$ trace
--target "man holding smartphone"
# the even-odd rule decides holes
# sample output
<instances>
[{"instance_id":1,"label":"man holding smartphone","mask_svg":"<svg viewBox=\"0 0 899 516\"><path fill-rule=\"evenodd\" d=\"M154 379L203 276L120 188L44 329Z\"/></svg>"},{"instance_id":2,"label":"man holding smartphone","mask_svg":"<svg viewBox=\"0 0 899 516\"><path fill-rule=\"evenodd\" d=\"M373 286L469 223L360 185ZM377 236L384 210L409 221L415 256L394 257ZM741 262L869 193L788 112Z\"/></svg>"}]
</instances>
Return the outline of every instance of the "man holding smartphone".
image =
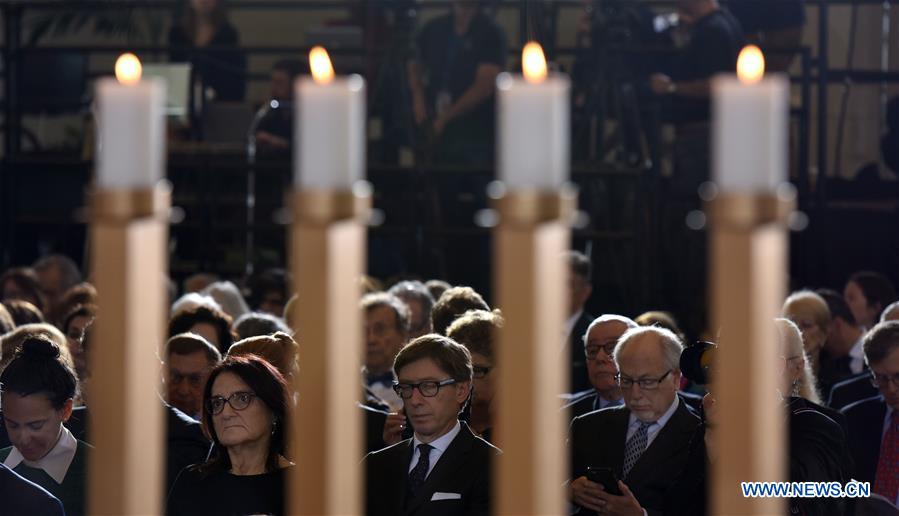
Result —
<instances>
[{"instance_id":1,"label":"man holding smartphone","mask_svg":"<svg viewBox=\"0 0 899 516\"><path fill-rule=\"evenodd\" d=\"M641 327L628 330L619 340L612 354L619 371L618 377L625 406L611 407L575 418L572 422L569 439L572 471L569 494L572 502L578 506L578 514L631 515L635 516L661 514L667 500L671 498L678 475L686 467L690 440L700 422L677 397L681 374L679 364L682 345L678 337L668 330L657 327ZM613 480L621 494L612 494Z\"/></svg>"}]
</instances>

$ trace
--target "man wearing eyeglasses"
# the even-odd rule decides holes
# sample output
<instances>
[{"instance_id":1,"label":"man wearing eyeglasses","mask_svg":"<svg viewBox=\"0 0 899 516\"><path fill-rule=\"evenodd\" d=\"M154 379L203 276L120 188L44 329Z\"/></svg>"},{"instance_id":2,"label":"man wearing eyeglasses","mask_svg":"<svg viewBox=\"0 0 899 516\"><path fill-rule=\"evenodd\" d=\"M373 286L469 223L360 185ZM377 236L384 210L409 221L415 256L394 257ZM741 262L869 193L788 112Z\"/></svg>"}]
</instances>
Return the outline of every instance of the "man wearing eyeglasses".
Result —
<instances>
[{"instance_id":1,"label":"man wearing eyeglasses","mask_svg":"<svg viewBox=\"0 0 899 516\"><path fill-rule=\"evenodd\" d=\"M864 336L863 346L866 363L870 367L872 384L879 390L879 395L848 405L840 411L846 416L849 428L848 442L855 464L855 472L853 476L856 480L871 482L872 492L880 495L899 506L899 321L888 321L877 325Z\"/></svg>"},{"instance_id":2,"label":"man wearing eyeglasses","mask_svg":"<svg viewBox=\"0 0 899 516\"><path fill-rule=\"evenodd\" d=\"M474 435L467 425L457 419L471 392L472 370L470 354L465 347L446 337L429 334L415 339L400 351L393 366L398 379L393 388L403 400L405 412L414 430L414 436L385 449L368 454L364 460L367 477L366 511L369 516L424 515L490 515L490 480L491 458L500 451Z\"/></svg>"},{"instance_id":3,"label":"man wearing eyeglasses","mask_svg":"<svg viewBox=\"0 0 899 516\"><path fill-rule=\"evenodd\" d=\"M572 469L570 488L570 500L580 508L578 514L631 515L635 516L660 514L667 500L671 499L677 478L686 467L690 440L699 424L699 419L689 411L677 396L680 379L679 361L682 345L678 337L668 330L657 327L630 328L619 340L612 354L619 372L617 379L624 401L624 406L612 407L583 415L572 421L569 439ZM620 490L620 495L607 491L601 483L587 480L587 468L610 468L619 480L611 486Z\"/></svg>"},{"instance_id":4,"label":"man wearing eyeglasses","mask_svg":"<svg viewBox=\"0 0 899 516\"><path fill-rule=\"evenodd\" d=\"M562 408L572 419L593 411L623 404L623 398L616 378L618 371L613 359L613 351L619 338L629 329L639 327L631 318L613 314L604 314L591 322L585 334L583 347L589 380L594 388L575 398Z\"/></svg>"}]
</instances>

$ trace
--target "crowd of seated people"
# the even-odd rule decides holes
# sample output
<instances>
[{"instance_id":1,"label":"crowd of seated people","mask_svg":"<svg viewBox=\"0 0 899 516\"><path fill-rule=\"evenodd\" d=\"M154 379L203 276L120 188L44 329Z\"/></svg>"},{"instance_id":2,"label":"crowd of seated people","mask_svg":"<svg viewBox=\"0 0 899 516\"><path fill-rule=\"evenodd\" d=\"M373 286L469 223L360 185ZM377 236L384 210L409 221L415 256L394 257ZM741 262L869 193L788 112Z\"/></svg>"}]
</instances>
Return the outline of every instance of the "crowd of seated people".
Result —
<instances>
[{"instance_id":1,"label":"crowd of seated people","mask_svg":"<svg viewBox=\"0 0 899 516\"><path fill-rule=\"evenodd\" d=\"M389 286L367 277L358 307L364 331L360 345L359 408L365 431L366 510L368 514L490 514L492 461L500 452L495 441L500 367L497 335L507 321L471 287L407 280ZM234 284L206 274L185 279L181 297L172 300L167 341L159 343L160 407L166 411L165 474L167 514L285 513L285 471L295 466L287 442L289 415L301 401L295 390L303 343L285 316L295 305L278 272L265 271L262 279ZM592 294L591 259L573 250L562 257L570 273L568 319L554 344L568 370L580 369L565 393L559 393L559 410L571 423L567 439L570 467L565 489L574 514L706 514L707 465L727 458L716 445L717 401L704 385L682 374L681 355L687 342L672 313L655 310L629 317L623 314L584 315ZM790 481L870 481L873 497L865 499L796 498L788 502L796 514L874 514L895 507L899 493L896 470L899 451L899 316L894 288L885 275L863 271L850 275L841 295L830 289L799 289L784 300L781 319L776 319L778 384L770 386L772 402L779 400L788 421L788 460ZM39 275L32 266L8 269L0 282L0 371L3 423L0 427L0 487L23 493L17 502L42 514L85 514L86 462L95 446L90 433L90 364L92 327L103 316L97 293L68 258L56 255L41 260L57 270ZM19 319L11 315L25 302L36 317Z\"/></svg>"}]
</instances>

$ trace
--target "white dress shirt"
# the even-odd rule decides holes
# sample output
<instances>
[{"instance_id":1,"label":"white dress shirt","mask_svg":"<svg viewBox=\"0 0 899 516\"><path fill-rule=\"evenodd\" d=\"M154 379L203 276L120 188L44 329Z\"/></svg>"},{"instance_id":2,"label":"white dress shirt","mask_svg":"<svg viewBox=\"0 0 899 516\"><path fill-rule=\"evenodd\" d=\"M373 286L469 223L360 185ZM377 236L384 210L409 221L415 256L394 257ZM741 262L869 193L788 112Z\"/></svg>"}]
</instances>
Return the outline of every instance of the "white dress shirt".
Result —
<instances>
[{"instance_id":1,"label":"white dress shirt","mask_svg":"<svg viewBox=\"0 0 899 516\"><path fill-rule=\"evenodd\" d=\"M850 358L849 368L853 374L860 374L864 369L864 356L863 343L864 333L856 342L850 350L848 354Z\"/></svg>"},{"instance_id":2,"label":"white dress shirt","mask_svg":"<svg viewBox=\"0 0 899 516\"><path fill-rule=\"evenodd\" d=\"M45 471L58 484L62 484L68 470L74 458L77 448L77 440L65 426L62 426L61 434L56 444L45 456L36 461L30 461L25 459L17 448L13 447L4 464L12 470L21 463L24 462L27 466Z\"/></svg>"},{"instance_id":3,"label":"white dress shirt","mask_svg":"<svg viewBox=\"0 0 899 516\"><path fill-rule=\"evenodd\" d=\"M442 455L461 430L461 423L457 420L454 427L448 432L434 441L428 443L432 448L429 455L429 467L425 479L429 475ZM420 452L417 446L423 442L421 441L416 434L413 438L413 447L414 451L408 469L408 473L412 471L418 463Z\"/></svg>"}]
</instances>

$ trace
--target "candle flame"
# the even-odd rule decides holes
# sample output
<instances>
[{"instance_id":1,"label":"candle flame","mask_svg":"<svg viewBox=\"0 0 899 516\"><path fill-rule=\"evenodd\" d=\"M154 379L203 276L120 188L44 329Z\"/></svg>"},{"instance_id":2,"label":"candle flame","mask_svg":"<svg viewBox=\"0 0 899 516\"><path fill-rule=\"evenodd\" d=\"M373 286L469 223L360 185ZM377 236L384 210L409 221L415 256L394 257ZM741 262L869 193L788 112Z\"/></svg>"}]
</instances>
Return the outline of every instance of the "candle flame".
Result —
<instances>
[{"instance_id":1,"label":"candle flame","mask_svg":"<svg viewBox=\"0 0 899 516\"><path fill-rule=\"evenodd\" d=\"M527 43L524 47L522 53L522 61L523 73L526 80L531 83L540 83L547 77L547 63L541 46L537 43L532 41Z\"/></svg>"},{"instance_id":2,"label":"candle flame","mask_svg":"<svg viewBox=\"0 0 899 516\"><path fill-rule=\"evenodd\" d=\"M309 57L310 68L314 81L319 84L328 84L334 79L334 70L330 59L327 50L320 46L315 46L310 50Z\"/></svg>"},{"instance_id":3,"label":"candle flame","mask_svg":"<svg viewBox=\"0 0 899 516\"><path fill-rule=\"evenodd\" d=\"M140 60L132 53L125 53L119 56L115 64L115 75L120 84L127 85L134 85L140 81L142 73L142 66Z\"/></svg>"},{"instance_id":4,"label":"candle flame","mask_svg":"<svg viewBox=\"0 0 899 516\"><path fill-rule=\"evenodd\" d=\"M754 84L760 81L764 75L765 69L765 59L763 54L759 47L754 45L746 45L739 54L737 65L737 74L740 81L745 84Z\"/></svg>"}]
</instances>

